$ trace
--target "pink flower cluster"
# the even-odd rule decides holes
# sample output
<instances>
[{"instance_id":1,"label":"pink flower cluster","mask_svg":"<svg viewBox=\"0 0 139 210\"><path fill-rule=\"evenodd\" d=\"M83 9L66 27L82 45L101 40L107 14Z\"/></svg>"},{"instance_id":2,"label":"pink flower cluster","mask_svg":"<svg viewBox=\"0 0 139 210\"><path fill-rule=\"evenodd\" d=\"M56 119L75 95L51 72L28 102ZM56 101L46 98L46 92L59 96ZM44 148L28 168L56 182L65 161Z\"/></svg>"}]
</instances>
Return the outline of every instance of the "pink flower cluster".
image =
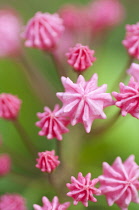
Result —
<instances>
[{"instance_id":1,"label":"pink flower cluster","mask_svg":"<svg viewBox=\"0 0 139 210\"><path fill-rule=\"evenodd\" d=\"M42 207L36 204L33 205L34 209L35 210L64 210L68 209L69 205L70 207L70 202L65 202L67 203L60 204L57 196L54 197L51 203L50 201L49 201L47 197L44 196L42 199L43 205Z\"/></svg>"},{"instance_id":2,"label":"pink flower cluster","mask_svg":"<svg viewBox=\"0 0 139 210\"><path fill-rule=\"evenodd\" d=\"M46 172L51 173L60 163L59 159L58 161L58 156L55 156L55 151L53 150L51 151L40 152L38 153L39 159L38 157L36 167L41 169L42 172Z\"/></svg>"},{"instance_id":3,"label":"pink flower cluster","mask_svg":"<svg viewBox=\"0 0 139 210\"><path fill-rule=\"evenodd\" d=\"M9 173L11 169L11 159L9 155L7 154L1 154L0 157L0 176L3 176Z\"/></svg>"}]
</instances>

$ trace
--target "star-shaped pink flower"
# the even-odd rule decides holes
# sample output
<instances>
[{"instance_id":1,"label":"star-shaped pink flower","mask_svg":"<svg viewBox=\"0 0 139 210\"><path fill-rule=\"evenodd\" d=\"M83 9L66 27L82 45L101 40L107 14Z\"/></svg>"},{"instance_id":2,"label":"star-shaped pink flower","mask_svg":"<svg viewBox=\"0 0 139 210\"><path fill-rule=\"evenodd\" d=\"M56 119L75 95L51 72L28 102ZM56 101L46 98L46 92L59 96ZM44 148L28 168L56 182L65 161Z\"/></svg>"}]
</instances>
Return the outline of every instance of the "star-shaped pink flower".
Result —
<instances>
[{"instance_id":1,"label":"star-shaped pink flower","mask_svg":"<svg viewBox=\"0 0 139 210\"><path fill-rule=\"evenodd\" d=\"M101 193L101 191L93 186L96 185L99 180L98 178L91 180L91 173L88 173L84 178L81 172L78 173L78 177L76 180L76 178L72 176L71 179L71 183L72 184L68 183L65 185L69 188L70 192L67 193L68 196L73 198L74 200L74 205L77 205L79 201L83 203L83 205L87 207L88 206L88 202L89 200L93 202L97 202L97 199L93 196L96 195L100 195Z\"/></svg>"},{"instance_id":2,"label":"star-shaped pink flower","mask_svg":"<svg viewBox=\"0 0 139 210\"><path fill-rule=\"evenodd\" d=\"M68 78L62 77L62 81L63 85L65 88L65 92L57 93L57 97L63 102L63 107L60 112L62 112L68 116L71 120L71 124L74 125L78 123L83 123L86 131L88 133L90 132L92 124L95 118L96 119L105 119L106 117L105 113L103 111L104 108L112 104L112 98L110 94L105 92L107 88L107 85L105 84L99 87L98 88L97 83L98 77L95 73L89 81L85 81L84 77L81 74L78 78L76 83L74 83Z\"/></svg>"},{"instance_id":3,"label":"star-shaped pink flower","mask_svg":"<svg viewBox=\"0 0 139 210\"><path fill-rule=\"evenodd\" d=\"M139 84L136 82L135 81L133 77L131 77L131 78L128 85L127 86L122 83L120 83L120 93L114 92L112 93L113 95L116 99L115 105L121 109L121 112L122 116L126 116L128 113L132 115L134 117L138 119L139 119Z\"/></svg>"},{"instance_id":4,"label":"star-shaped pink flower","mask_svg":"<svg viewBox=\"0 0 139 210\"><path fill-rule=\"evenodd\" d=\"M50 201L49 201L47 197L43 196L42 199L43 205L42 207L36 204L33 205L34 209L35 210L64 210L68 209L69 205L70 207L70 202L66 202L62 204L60 204L57 196L54 197L51 203Z\"/></svg>"},{"instance_id":5,"label":"star-shaped pink flower","mask_svg":"<svg viewBox=\"0 0 139 210\"><path fill-rule=\"evenodd\" d=\"M134 161L134 155L131 155L123 164L120 157L117 157L112 166L105 162L103 164L103 175L99 176L100 186L101 193L105 195L109 206L111 206L115 203L123 210L128 210L128 205L132 202L139 203L139 198L138 194L139 186L139 167Z\"/></svg>"},{"instance_id":6,"label":"star-shaped pink flower","mask_svg":"<svg viewBox=\"0 0 139 210\"><path fill-rule=\"evenodd\" d=\"M44 107L44 112L42 113L37 113L37 115L40 120L41 121L36 122L36 126L40 127L42 129L38 134L41 136L45 136L49 139L57 138L58 140L62 140L62 134L67 133L69 131L67 127L65 127L69 124L69 120L64 116L58 113L60 109L59 105L55 105L54 109L52 112L48 107Z\"/></svg>"}]
</instances>

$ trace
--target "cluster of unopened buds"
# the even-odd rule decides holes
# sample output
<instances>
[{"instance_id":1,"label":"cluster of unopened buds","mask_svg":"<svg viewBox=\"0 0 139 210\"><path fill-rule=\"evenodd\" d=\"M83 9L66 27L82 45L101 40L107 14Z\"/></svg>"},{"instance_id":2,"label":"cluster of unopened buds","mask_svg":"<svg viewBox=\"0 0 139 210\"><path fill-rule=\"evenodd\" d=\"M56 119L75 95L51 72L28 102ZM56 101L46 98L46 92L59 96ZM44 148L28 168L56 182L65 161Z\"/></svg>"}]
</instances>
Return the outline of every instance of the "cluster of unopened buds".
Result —
<instances>
[{"instance_id":1,"label":"cluster of unopened buds","mask_svg":"<svg viewBox=\"0 0 139 210\"><path fill-rule=\"evenodd\" d=\"M107 83L98 87L98 76L95 72L88 81L85 79L84 74L96 62L95 51L91 45L92 41L99 37L104 33L120 23L125 16L124 8L118 0L97 0L84 7L77 7L74 5L63 6L58 13L54 14L38 12L29 20L25 27L21 27L21 20L15 11L4 9L0 11L0 40L3 40L0 45L0 57L9 57L22 65L25 70L25 75L31 89L35 94L40 103L44 105L44 111L37 113L38 121L35 125L40 128L38 136L44 136L49 140L55 138L56 150L47 150L39 152L28 134L25 129L21 124L18 117L22 102L18 97L9 93L0 93L0 118L11 121L19 133L27 150L31 154L33 162L38 151L38 156L35 170L47 179L57 193L53 199L43 196L42 201L42 206L35 204L33 206L34 210L65 210L72 207L70 202L65 202L61 204L59 201L63 195L63 202L66 196L72 197L74 206L80 202L86 207L88 207L88 201L97 202L96 196L105 195L108 205L111 206L115 203L123 210L127 210L130 203L134 202L139 204L139 198L138 194L139 186L139 165L135 164L134 155L130 155L123 163L120 157L117 157L111 166L107 162L103 162L103 174L92 180L90 172L85 177L80 171L76 178L70 174L73 172L68 165L68 159L63 160L62 147L61 147L63 135L66 136L70 128L70 123L73 126L79 123L83 124L86 133L90 133L95 134L91 131L92 123L98 119L106 119L107 117L104 111L106 107L114 106L118 107L116 115L112 116L103 126L98 127L98 132L103 132L108 129L118 119L120 115L125 116L129 114L135 118L139 119L139 64L133 62L134 59L139 59L139 23L132 25L127 25L125 40L122 42L129 55L129 60L128 64L118 79L115 87L111 90L114 91L121 80L119 92L106 93ZM21 36L26 47L39 49L45 54L49 54L52 58L55 64L58 76L62 83L60 92L55 93L57 97L63 106L59 105L56 99L54 99L50 84L39 71L28 63L21 42ZM25 199L17 193L11 194L7 192L0 197L0 210L27 210ZM7 154L0 154L0 177L5 176L13 170L10 156L7 150ZM73 71L73 79L67 76L69 71L70 66ZM124 84L126 75L130 75L130 79L128 85ZM70 177L71 175L71 183L67 183ZM61 193L61 187L66 189ZM0 147L2 148L4 143L2 141ZM65 193L68 187L69 192ZM53 110L50 109L54 106Z\"/></svg>"}]
</instances>

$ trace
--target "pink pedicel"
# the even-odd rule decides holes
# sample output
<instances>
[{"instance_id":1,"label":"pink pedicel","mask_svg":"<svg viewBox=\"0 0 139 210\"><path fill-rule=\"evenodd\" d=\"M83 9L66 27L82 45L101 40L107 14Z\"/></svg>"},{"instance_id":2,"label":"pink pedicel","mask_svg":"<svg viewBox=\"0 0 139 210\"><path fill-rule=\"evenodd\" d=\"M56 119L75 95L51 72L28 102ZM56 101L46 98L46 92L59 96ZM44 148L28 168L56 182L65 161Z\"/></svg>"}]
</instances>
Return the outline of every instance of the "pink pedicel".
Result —
<instances>
[{"instance_id":1,"label":"pink pedicel","mask_svg":"<svg viewBox=\"0 0 139 210\"><path fill-rule=\"evenodd\" d=\"M12 9L2 9L4 10L0 10L0 38L1 42L0 43L0 57L4 57L18 55L20 51L20 38L21 22L16 12Z\"/></svg>"},{"instance_id":2,"label":"pink pedicel","mask_svg":"<svg viewBox=\"0 0 139 210\"><path fill-rule=\"evenodd\" d=\"M76 205L79 203L77 202L82 202L82 204L86 207L88 207L88 202L89 200L93 202L97 202L97 199L93 196L96 195L101 195L101 190L98 189L93 186L98 183L99 179L98 178L91 180L91 173L88 173L84 178L81 172L78 173L78 177L76 180L76 178L72 176L71 179L71 183L72 184L68 183L66 185L70 191L70 192L67 193L67 196L72 197L74 200L74 205Z\"/></svg>"},{"instance_id":3,"label":"pink pedicel","mask_svg":"<svg viewBox=\"0 0 139 210\"><path fill-rule=\"evenodd\" d=\"M125 12L123 7L119 0L98 0L94 2L93 2L89 9L90 23L92 28L94 32L95 33L101 30L103 30L114 26L118 24L123 20Z\"/></svg>"},{"instance_id":4,"label":"pink pedicel","mask_svg":"<svg viewBox=\"0 0 139 210\"><path fill-rule=\"evenodd\" d=\"M59 16L58 14L51 14L47 13L37 12L34 17L30 19L25 28L25 30L23 34L22 35L25 40L25 46L28 47L38 48L42 50L53 50L56 46L58 42L61 37L64 30L63 21Z\"/></svg>"},{"instance_id":5,"label":"pink pedicel","mask_svg":"<svg viewBox=\"0 0 139 210\"><path fill-rule=\"evenodd\" d=\"M21 104L21 100L16 96L9 94L5 93L1 93L3 94L0 94L0 118L6 119L9 120L13 120L17 118L19 113Z\"/></svg>"},{"instance_id":6,"label":"pink pedicel","mask_svg":"<svg viewBox=\"0 0 139 210\"><path fill-rule=\"evenodd\" d=\"M105 93L107 88L107 85L105 84L99 87L97 85L98 77L95 73L89 81L85 81L84 77L81 74L78 78L76 83L74 83L67 77L68 78L64 77L61 78L63 85L65 89L65 92L63 92L57 93L57 97L63 102L63 106L61 110L61 114L63 113L69 117L71 121L71 124L74 125L78 123L83 123L84 126L87 133L89 133L91 129L92 124L95 119L106 119L106 116L103 110L106 107L112 105L113 101L111 96L109 93Z\"/></svg>"},{"instance_id":7,"label":"pink pedicel","mask_svg":"<svg viewBox=\"0 0 139 210\"><path fill-rule=\"evenodd\" d=\"M36 204L33 205L34 209L35 210L64 210L68 209L69 205L70 207L70 202L66 202L62 204L59 203L59 200L57 196L54 197L51 203L50 201L49 201L47 197L43 196L42 199L43 206L42 207Z\"/></svg>"},{"instance_id":8,"label":"pink pedicel","mask_svg":"<svg viewBox=\"0 0 139 210\"><path fill-rule=\"evenodd\" d=\"M111 206L115 203L123 210L128 210L128 207L131 201L132 202L139 203L139 198L138 194L139 186L139 167L134 161L134 155L131 155L123 164L120 157L117 157L112 166L105 162L103 164L103 175L99 176L100 186L101 193L105 195L109 206Z\"/></svg>"},{"instance_id":9,"label":"pink pedicel","mask_svg":"<svg viewBox=\"0 0 139 210\"><path fill-rule=\"evenodd\" d=\"M80 44L76 44L76 46L72 48L70 48L68 53L66 53L66 55L68 59L68 64L72 66L76 71L83 71L90 67L91 65L92 67L92 65L96 59L97 58L93 57L95 52L93 51L95 50L90 50L88 46L84 46Z\"/></svg>"},{"instance_id":10,"label":"pink pedicel","mask_svg":"<svg viewBox=\"0 0 139 210\"><path fill-rule=\"evenodd\" d=\"M24 198L21 195L17 194L4 194L6 195L2 195L0 198L0 209L3 210L27 210Z\"/></svg>"},{"instance_id":11,"label":"pink pedicel","mask_svg":"<svg viewBox=\"0 0 139 210\"><path fill-rule=\"evenodd\" d=\"M0 176L4 176L8 174L10 172L11 168L11 159L9 155L7 154L0 154Z\"/></svg>"},{"instance_id":12,"label":"pink pedicel","mask_svg":"<svg viewBox=\"0 0 139 210\"><path fill-rule=\"evenodd\" d=\"M62 134L69 132L69 131L66 126L69 124L69 120L64 116L58 113L60 109L59 105L55 105L54 109L52 112L48 107L44 107L44 112L42 113L37 113L37 117L41 120L36 123L36 126L40 127L42 129L38 134L41 136L46 136L48 140L49 139L57 138L58 140L62 140Z\"/></svg>"},{"instance_id":13,"label":"pink pedicel","mask_svg":"<svg viewBox=\"0 0 139 210\"><path fill-rule=\"evenodd\" d=\"M136 58L137 59L139 59L139 23L135 23L137 24L130 25L126 25L126 33L125 40L122 41L124 42L122 42L125 47L130 55Z\"/></svg>"},{"instance_id":14,"label":"pink pedicel","mask_svg":"<svg viewBox=\"0 0 139 210\"><path fill-rule=\"evenodd\" d=\"M42 172L46 172L51 173L60 163L59 159L58 161L58 156L55 156L55 151L53 150L51 151L39 152L38 154L39 158L35 160L37 160L37 162L36 167L40 169L41 169Z\"/></svg>"},{"instance_id":15,"label":"pink pedicel","mask_svg":"<svg viewBox=\"0 0 139 210\"><path fill-rule=\"evenodd\" d=\"M138 119L139 119L139 84L136 82L135 81L133 77L131 77L131 78L128 85L127 86L122 83L120 83L120 93L114 92L112 93L113 95L116 99L115 105L121 109L121 112L122 116L126 116L128 113L132 115L134 117Z\"/></svg>"},{"instance_id":16,"label":"pink pedicel","mask_svg":"<svg viewBox=\"0 0 139 210\"><path fill-rule=\"evenodd\" d=\"M138 83L139 85L139 64L133 63L132 63L130 67L127 71L128 74L134 77L134 78Z\"/></svg>"}]
</instances>

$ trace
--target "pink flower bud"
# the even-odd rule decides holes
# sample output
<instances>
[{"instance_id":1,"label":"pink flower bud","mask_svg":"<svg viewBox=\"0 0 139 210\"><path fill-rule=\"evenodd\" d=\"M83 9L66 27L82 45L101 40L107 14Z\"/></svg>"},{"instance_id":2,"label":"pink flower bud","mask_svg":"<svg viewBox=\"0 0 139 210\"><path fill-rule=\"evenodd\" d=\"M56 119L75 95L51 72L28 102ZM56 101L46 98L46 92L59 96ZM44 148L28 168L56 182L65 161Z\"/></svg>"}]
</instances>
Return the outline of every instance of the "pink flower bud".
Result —
<instances>
[{"instance_id":1,"label":"pink flower bud","mask_svg":"<svg viewBox=\"0 0 139 210\"><path fill-rule=\"evenodd\" d=\"M51 203L50 201L49 201L47 197L43 196L42 201L43 203L43 207L40 206L36 204L33 205L34 209L35 210L64 210L68 209L69 205L70 207L70 202L66 202L62 204L60 204L57 196L54 197Z\"/></svg>"},{"instance_id":2,"label":"pink flower bud","mask_svg":"<svg viewBox=\"0 0 139 210\"><path fill-rule=\"evenodd\" d=\"M38 154L39 158L35 160L37 160L37 162L36 167L41 169L42 172L46 172L51 173L60 163L59 159L58 161L58 156L55 156L55 151L53 150L51 151L39 152Z\"/></svg>"},{"instance_id":3,"label":"pink flower bud","mask_svg":"<svg viewBox=\"0 0 139 210\"><path fill-rule=\"evenodd\" d=\"M64 30L63 21L59 16L58 14L53 14L37 12L34 17L30 19L25 28L25 30L23 34L23 38L25 39L25 46L27 47L31 47L38 48L42 50L51 50L55 48Z\"/></svg>"},{"instance_id":4,"label":"pink flower bud","mask_svg":"<svg viewBox=\"0 0 139 210\"><path fill-rule=\"evenodd\" d=\"M9 173L11 169L11 159L9 155L7 154L1 154L0 157L0 176L3 176Z\"/></svg>"},{"instance_id":5,"label":"pink flower bud","mask_svg":"<svg viewBox=\"0 0 139 210\"><path fill-rule=\"evenodd\" d=\"M71 183L72 184L68 183L65 185L69 188L70 192L67 193L67 196L72 197L74 200L74 205L76 205L79 203L77 202L82 202L85 207L88 207L88 202L89 200L93 202L97 202L97 199L93 196L96 195L100 195L101 193L101 191L93 186L98 183L99 179L98 178L91 180L91 173L88 173L84 178L81 172L79 174L78 172L78 176L77 180L76 178L72 176L71 179Z\"/></svg>"},{"instance_id":6,"label":"pink flower bud","mask_svg":"<svg viewBox=\"0 0 139 210\"><path fill-rule=\"evenodd\" d=\"M94 50L90 50L88 47L89 46L84 46L80 44L75 44L77 45L74 48L70 48L69 51L69 53L66 53L66 55L68 58L68 63L77 71L83 71L85 70L93 64L96 59L97 58L93 57L94 53Z\"/></svg>"},{"instance_id":7,"label":"pink flower bud","mask_svg":"<svg viewBox=\"0 0 139 210\"><path fill-rule=\"evenodd\" d=\"M6 195L2 195L0 198L0 209L3 210L27 210L25 203L25 201L23 197L20 196L22 195L14 194L4 194Z\"/></svg>"},{"instance_id":8,"label":"pink flower bud","mask_svg":"<svg viewBox=\"0 0 139 210\"><path fill-rule=\"evenodd\" d=\"M0 94L0 118L8 119L11 120L15 120L13 119L17 118L20 108L21 104L21 100L16 96L9 94L5 93L1 93L3 94Z\"/></svg>"},{"instance_id":9,"label":"pink flower bud","mask_svg":"<svg viewBox=\"0 0 139 210\"><path fill-rule=\"evenodd\" d=\"M139 203L139 198L138 194L139 186L139 167L134 161L134 155L131 155L123 164L120 157L117 157L111 167L107 162L103 162L103 175L99 176L100 186L101 193L105 195L109 206L111 206L115 203L123 210L127 210L130 203L131 202Z\"/></svg>"}]
</instances>

